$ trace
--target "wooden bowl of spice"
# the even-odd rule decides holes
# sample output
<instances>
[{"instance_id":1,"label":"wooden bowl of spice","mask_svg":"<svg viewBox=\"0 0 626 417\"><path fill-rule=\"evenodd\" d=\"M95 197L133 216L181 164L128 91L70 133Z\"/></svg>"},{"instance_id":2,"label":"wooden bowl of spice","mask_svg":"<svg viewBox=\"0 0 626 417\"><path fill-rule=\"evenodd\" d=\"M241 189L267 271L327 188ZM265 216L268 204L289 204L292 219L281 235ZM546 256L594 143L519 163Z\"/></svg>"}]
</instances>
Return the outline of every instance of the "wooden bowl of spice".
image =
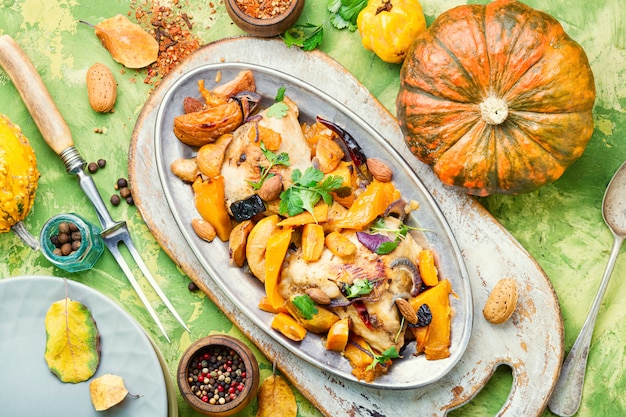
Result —
<instances>
[{"instance_id":1,"label":"wooden bowl of spice","mask_svg":"<svg viewBox=\"0 0 626 417\"><path fill-rule=\"evenodd\" d=\"M305 0L225 0L227 12L235 24L240 28L250 34L262 37L272 37L281 34L295 24L303 11Z\"/></svg>"},{"instance_id":2,"label":"wooden bowl of spice","mask_svg":"<svg viewBox=\"0 0 626 417\"><path fill-rule=\"evenodd\" d=\"M244 409L257 394L260 379L258 363L252 351L241 341L226 335L211 335L198 340L190 345L184 353L179 363L177 374L177 380L180 392L185 401L195 410L205 415L217 417L223 417L232 415Z\"/></svg>"}]
</instances>

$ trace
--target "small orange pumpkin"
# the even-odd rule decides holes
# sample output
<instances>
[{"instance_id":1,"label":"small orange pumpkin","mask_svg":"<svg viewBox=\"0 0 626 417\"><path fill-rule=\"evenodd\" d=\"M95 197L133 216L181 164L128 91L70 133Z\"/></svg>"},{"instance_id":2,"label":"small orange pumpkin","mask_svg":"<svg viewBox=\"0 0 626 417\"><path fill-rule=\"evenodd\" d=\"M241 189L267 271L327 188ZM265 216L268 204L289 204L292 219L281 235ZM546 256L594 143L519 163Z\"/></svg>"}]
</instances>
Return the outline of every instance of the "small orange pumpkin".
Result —
<instances>
[{"instance_id":1,"label":"small orange pumpkin","mask_svg":"<svg viewBox=\"0 0 626 417\"><path fill-rule=\"evenodd\" d=\"M471 194L482 196L498 193L515 194L529 192L558 179L571 164L581 156L593 132L592 110L595 99L594 79L584 49L566 34L558 21L544 12L533 9L515 0L498 0L486 5L464 5L449 10L438 17L428 30L414 40L401 69L401 84L397 99L397 117L409 148L420 160L432 166L435 173L444 183L458 187Z\"/></svg>"}]
</instances>

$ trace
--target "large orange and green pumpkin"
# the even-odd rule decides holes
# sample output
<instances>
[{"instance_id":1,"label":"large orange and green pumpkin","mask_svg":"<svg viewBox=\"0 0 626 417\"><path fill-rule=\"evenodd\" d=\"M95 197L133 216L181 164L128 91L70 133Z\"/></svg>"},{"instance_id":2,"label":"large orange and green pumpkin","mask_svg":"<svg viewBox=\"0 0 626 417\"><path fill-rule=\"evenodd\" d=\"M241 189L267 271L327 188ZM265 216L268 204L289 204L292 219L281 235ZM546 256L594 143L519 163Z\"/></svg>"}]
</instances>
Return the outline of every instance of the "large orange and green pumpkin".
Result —
<instances>
[{"instance_id":1,"label":"large orange and green pumpkin","mask_svg":"<svg viewBox=\"0 0 626 417\"><path fill-rule=\"evenodd\" d=\"M414 40L401 69L401 84L397 99L397 117L409 149L422 161L432 166L435 173L444 183L458 187L473 195L484 196L497 193L516 194L532 191L559 178L570 165L581 156L593 132L592 110L595 99L594 78L584 49L566 34L558 21L546 13L513 0L499 0L485 5L464 5L449 10L440 15L427 30Z\"/></svg>"}]
</instances>

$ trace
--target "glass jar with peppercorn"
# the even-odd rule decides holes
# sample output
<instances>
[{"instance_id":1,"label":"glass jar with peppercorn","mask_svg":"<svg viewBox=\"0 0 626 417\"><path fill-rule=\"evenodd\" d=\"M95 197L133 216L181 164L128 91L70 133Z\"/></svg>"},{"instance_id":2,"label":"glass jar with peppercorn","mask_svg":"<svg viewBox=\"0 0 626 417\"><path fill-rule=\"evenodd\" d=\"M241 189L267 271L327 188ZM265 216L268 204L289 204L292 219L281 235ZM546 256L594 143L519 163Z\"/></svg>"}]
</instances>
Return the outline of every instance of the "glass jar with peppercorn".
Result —
<instances>
[{"instance_id":1,"label":"glass jar with peppercorn","mask_svg":"<svg viewBox=\"0 0 626 417\"><path fill-rule=\"evenodd\" d=\"M40 245L42 253L52 264L69 272L77 272L92 268L104 251L104 245L100 235L100 230L80 216L74 213L55 215L45 223L40 234Z\"/></svg>"}]
</instances>

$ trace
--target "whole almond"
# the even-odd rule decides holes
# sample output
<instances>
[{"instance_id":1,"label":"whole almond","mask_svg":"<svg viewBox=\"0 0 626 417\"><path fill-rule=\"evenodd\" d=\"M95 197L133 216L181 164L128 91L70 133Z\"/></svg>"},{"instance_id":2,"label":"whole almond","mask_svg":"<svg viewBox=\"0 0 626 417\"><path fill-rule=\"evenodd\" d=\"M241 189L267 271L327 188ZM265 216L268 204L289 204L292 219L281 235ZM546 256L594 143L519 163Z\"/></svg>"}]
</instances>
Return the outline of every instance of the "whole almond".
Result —
<instances>
[{"instance_id":1,"label":"whole almond","mask_svg":"<svg viewBox=\"0 0 626 417\"><path fill-rule=\"evenodd\" d=\"M113 74L108 67L100 63L96 63L89 68L86 75L86 82L89 101L92 108L98 112L104 113L112 111L116 101L117 91L117 85Z\"/></svg>"},{"instance_id":2,"label":"whole almond","mask_svg":"<svg viewBox=\"0 0 626 417\"><path fill-rule=\"evenodd\" d=\"M231 264L241 267L243 266L246 259L246 245L248 236L255 224L250 220L245 220L234 227L230 234L228 243L229 245L229 259Z\"/></svg>"},{"instance_id":3,"label":"whole almond","mask_svg":"<svg viewBox=\"0 0 626 417\"><path fill-rule=\"evenodd\" d=\"M278 175L275 175L265 180L258 191L258 194L261 199L267 202L272 201L278 198L282 190L282 176Z\"/></svg>"},{"instance_id":4,"label":"whole almond","mask_svg":"<svg viewBox=\"0 0 626 417\"><path fill-rule=\"evenodd\" d=\"M185 114L196 112L201 110L204 108L204 104L200 101L199 100L192 97L185 97L183 101L183 105L184 113L187 113Z\"/></svg>"},{"instance_id":5,"label":"whole almond","mask_svg":"<svg viewBox=\"0 0 626 417\"><path fill-rule=\"evenodd\" d=\"M518 297L517 285L514 279L510 278L504 278L497 282L490 294L483 309L483 315L488 321L494 324L499 324L504 322L510 318L516 308Z\"/></svg>"},{"instance_id":6,"label":"whole almond","mask_svg":"<svg viewBox=\"0 0 626 417\"><path fill-rule=\"evenodd\" d=\"M209 242L213 241L216 236L216 231L214 227L208 222L202 219L198 218L194 218L191 223L192 227L195 232L200 238Z\"/></svg>"},{"instance_id":7,"label":"whole almond","mask_svg":"<svg viewBox=\"0 0 626 417\"><path fill-rule=\"evenodd\" d=\"M395 303L399 310L402 316L411 324L415 324L419 321L416 313L409 301L401 298L397 298Z\"/></svg>"},{"instance_id":8,"label":"whole almond","mask_svg":"<svg viewBox=\"0 0 626 417\"><path fill-rule=\"evenodd\" d=\"M179 158L174 161L170 166L171 170L177 177L186 182L191 183L195 180L200 173L196 162L195 158Z\"/></svg>"},{"instance_id":9,"label":"whole almond","mask_svg":"<svg viewBox=\"0 0 626 417\"><path fill-rule=\"evenodd\" d=\"M305 291L308 296L311 297L312 300L319 305L326 305L330 304L331 300L330 298L324 291L319 288L315 287L310 287L312 288L309 288Z\"/></svg>"},{"instance_id":10,"label":"whole almond","mask_svg":"<svg viewBox=\"0 0 626 417\"><path fill-rule=\"evenodd\" d=\"M381 182L390 182L393 176L393 172L386 163L376 158L368 158L366 161L367 167L370 172L374 178Z\"/></svg>"}]
</instances>

